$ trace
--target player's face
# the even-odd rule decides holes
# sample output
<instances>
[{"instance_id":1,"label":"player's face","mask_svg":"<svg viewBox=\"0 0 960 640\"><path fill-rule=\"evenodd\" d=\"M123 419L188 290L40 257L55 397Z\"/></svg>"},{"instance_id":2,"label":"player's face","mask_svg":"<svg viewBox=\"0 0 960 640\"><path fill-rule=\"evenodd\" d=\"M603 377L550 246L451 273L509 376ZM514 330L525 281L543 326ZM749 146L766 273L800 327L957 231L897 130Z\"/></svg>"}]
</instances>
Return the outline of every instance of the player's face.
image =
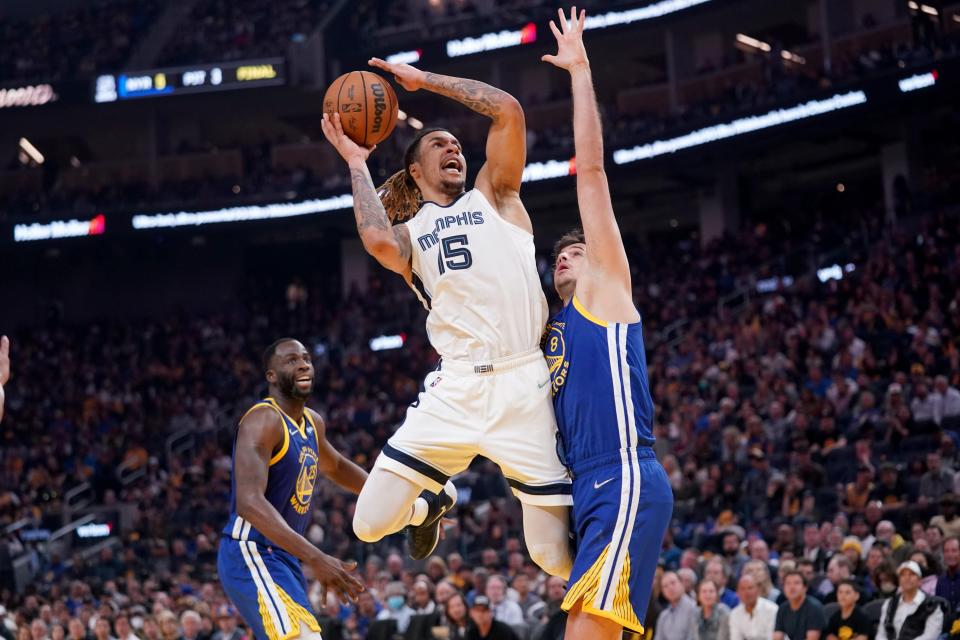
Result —
<instances>
[{"instance_id":1,"label":"player's face","mask_svg":"<svg viewBox=\"0 0 960 640\"><path fill-rule=\"evenodd\" d=\"M426 136L419 144L417 161L411 166L411 173L416 180L449 195L458 195L464 190L466 178L466 161L463 155L460 143L452 134L442 131L437 131Z\"/></svg>"},{"instance_id":2,"label":"player's face","mask_svg":"<svg viewBox=\"0 0 960 640\"><path fill-rule=\"evenodd\" d=\"M559 295L566 300L575 288L577 280L586 262L586 246L582 243L574 243L563 248L558 255L554 271L554 285Z\"/></svg>"},{"instance_id":3,"label":"player's face","mask_svg":"<svg viewBox=\"0 0 960 640\"><path fill-rule=\"evenodd\" d=\"M268 380L277 385L281 392L290 397L304 399L310 395L314 379L314 370L310 355L306 348L298 341L288 341L279 345L273 358L273 367L268 373Z\"/></svg>"}]
</instances>

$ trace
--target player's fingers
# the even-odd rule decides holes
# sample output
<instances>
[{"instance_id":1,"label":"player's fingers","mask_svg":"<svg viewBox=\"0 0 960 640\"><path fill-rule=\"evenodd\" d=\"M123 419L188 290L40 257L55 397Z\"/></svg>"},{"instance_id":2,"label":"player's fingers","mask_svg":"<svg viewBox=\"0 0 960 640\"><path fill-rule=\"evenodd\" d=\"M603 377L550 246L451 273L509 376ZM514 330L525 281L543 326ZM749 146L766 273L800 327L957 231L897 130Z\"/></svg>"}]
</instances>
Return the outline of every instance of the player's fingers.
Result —
<instances>
[{"instance_id":1,"label":"player's fingers","mask_svg":"<svg viewBox=\"0 0 960 640\"><path fill-rule=\"evenodd\" d=\"M578 29L581 34L585 27L585 16L586 12L585 9L581 9L578 24Z\"/></svg>"},{"instance_id":2,"label":"player's fingers","mask_svg":"<svg viewBox=\"0 0 960 640\"><path fill-rule=\"evenodd\" d=\"M368 65L377 68L387 71L393 71L391 64L386 62L386 61L376 57L374 57L368 60Z\"/></svg>"},{"instance_id":3,"label":"player's fingers","mask_svg":"<svg viewBox=\"0 0 960 640\"><path fill-rule=\"evenodd\" d=\"M575 31L577 27L577 9L575 5L570 8L570 30Z\"/></svg>"},{"instance_id":4,"label":"player's fingers","mask_svg":"<svg viewBox=\"0 0 960 640\"><path fill-rule=\"evenodd\" d=\"M552 19L549 23L551 30L557 39L561 39L562 35L560 31L557 27L553 20Z\"/></svg>"},{"instance_id":5,"label":"player's fingers","mask_svg":"<svg viewBox=\"0 0 960 640\"><path fill-rule=\"evenodd\" d=\"M567 33L568 27L566 17L564 12L561 7L558 10L559 21L563 34Z\"/></svg>"},{"instance_id":6,"label":"player's fingers","mask_svg":"<svg viewBox=\"0 0 960 640\"><path fill-rule=\"evenodd\" d=\"M357 566L357 561L341 561L341 566L343 570L347 572L351 572L355 570Z\"/></svg>"},{"instance_id":7,"label":"player's fingers","mask_svg":"<svg viewBox=\"0 0 960 640\"><path fill-rule=\"evenodd\" d=\"M334 126L338 137L344 136L340 115L339 113L334 113Z\"/></svg>"},{"instance_id":8,"label":"player's fingers","mask_svg":"<svg viewBox=\"0 0 960 640\"><path fill-rule=\"evenodd\" d=\"M9 338L4 334L0 339L0 354L7 355L9 351Z\"/></svg>"}]
</instances>

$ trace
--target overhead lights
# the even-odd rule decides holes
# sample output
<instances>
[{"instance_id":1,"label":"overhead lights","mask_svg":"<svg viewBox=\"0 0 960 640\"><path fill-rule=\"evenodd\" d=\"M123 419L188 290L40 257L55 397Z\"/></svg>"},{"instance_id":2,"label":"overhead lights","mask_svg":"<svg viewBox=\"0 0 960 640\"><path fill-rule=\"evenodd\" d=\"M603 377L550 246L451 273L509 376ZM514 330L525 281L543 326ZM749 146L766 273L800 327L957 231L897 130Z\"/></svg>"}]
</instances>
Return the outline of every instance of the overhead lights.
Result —
<instances>
[{"instance_id":1,"label":"overhead lights","mask_svg":"<svg viewBox=\"0 0 960 640\"><path fill-rule=\"evenodd\" d=\"M766 52L771 52L771 45L765 42L742 33L737 33L736 38L737 42L751 48L757 49Z\"/></svg>"},{"instance_id":2,"label":"overhead lights","mask_svg":"<svg viewBox=\"0 0 960 640\"><path fill-rule=\"evenodd\" d=\"M39 165L43 164L45 160L43 155L31 142L24 137L21 137L19 141L19 148L34 162Z\"/></svg>"}]
</instances>

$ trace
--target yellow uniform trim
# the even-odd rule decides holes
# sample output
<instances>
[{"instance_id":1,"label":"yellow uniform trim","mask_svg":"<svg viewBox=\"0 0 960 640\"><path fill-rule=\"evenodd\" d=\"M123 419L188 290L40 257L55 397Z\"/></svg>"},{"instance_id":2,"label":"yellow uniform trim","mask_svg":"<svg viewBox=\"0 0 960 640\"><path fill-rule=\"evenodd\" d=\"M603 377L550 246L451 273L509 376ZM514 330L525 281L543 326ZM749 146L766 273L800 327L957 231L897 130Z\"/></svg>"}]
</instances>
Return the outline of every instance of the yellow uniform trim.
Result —
<instances>
[{"instance_id":1,"label":"yellow uniform trim","mask_svg":"<svg viewBox=\"0 0 960 640\"><path fill-rule=\"evenodd\" d=\"M601 581L601 576L609 549L608 544L590 569L573 585L569 588L561 606L563 610L569 612L580 600L582 612L612 620L630 631L643 635L644 627L638 619L631 603L629 590L630 562L629 551L625 558L622 571L619 577L614 595L609 609L601 610L594 606Z\"/></svg>"},{"instance_id":2,"label":"yellow uniform trim","mask_svg":"<svg viewBox=\"0 0 960 640\"><path fill-rule=\"evenodd\" d=\"M609 326L609 323L600 319L586 310L586 309L576 296L573 296L573 304L576 310L588 320L598 325L605 327Z\"/></svg>"},{"instance_id":3,"label":"yellow uniform trim","mask_svg":"<svg viewBox=\"0 0 960 640\"><path fill-rule=\"evenodd\" d=\"M319 440L319 436L318 431L315 420L313 418L310 414L310 410L305 408L305 412L304 415L313 429L314 430L315 440L317 447L318 455L320 449Z\"/></svg>"},{"instance_id":4,"label":"yellow uniform trim","mask_svg":"<svg viewBox=\"0 0 960 640\"><path fill-rule=\"evenodd\" d=\"M283 443L280 449L276 454L272 456L269 462L269 466L272 466L281 460L289 448L289 438L290 436L283 418L285 415L283 411L271 401L273 400L269 398L256 404L252 407L241 417L240 422L256 409L263 408L269 408L275 411L280 415L281 419L283 435Z\"/></svg>"},{"instance_id":5,"label":"yellow uniform trim","mask_svg":"<svg viewBox=\"0 0 960 640\"><path fill-rule=\"evenodd\" d=\"M291 624L292 628L287 634L281 635L274 625L267 609L263 594L258 591L258 603L262 624L269 640L289 640L301 634L301 624L305 624L309 629L320 634L321 628L315 617L308 612L305 608L293 600L278 584L274 587L286 611Z\"/></svg>"},{"instance_id":6,"label":"yellow uniform trim","mask_svg":"<svg viewBox=\"0 0 960 640\"><path fill-rule=\"evenodd\" d=\"M283 411L279 405L272 397L268 397L265 401L271 405L297 427L302 437L306 437L304 417L299 423ZM306 415L307 411L305 407L304 411L304 415Z\"/></svg>"}]
</instances>

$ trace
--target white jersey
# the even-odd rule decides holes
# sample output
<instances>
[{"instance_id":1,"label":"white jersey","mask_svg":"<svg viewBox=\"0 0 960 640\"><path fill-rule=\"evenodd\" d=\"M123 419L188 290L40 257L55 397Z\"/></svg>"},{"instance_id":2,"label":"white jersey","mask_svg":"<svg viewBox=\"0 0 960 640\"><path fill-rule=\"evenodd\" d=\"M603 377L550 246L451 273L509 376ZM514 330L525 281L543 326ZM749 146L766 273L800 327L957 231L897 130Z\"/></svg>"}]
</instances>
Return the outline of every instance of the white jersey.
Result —
<instances>
[{"instance_id":1,"label":"white jersey","mask_svg":"<svg viewBox=\"0 0 960 640\"><path fill-rule=\"evenodd\" d=\"M428 310L427 329L429 340L442 358L478 362L493 360L527 352L538 347L547 318L548 309L536 266L534 241L531 234L504 220L481 192L475 189L466 192L447 207L427 201L412 219L406 222L412 246L412 287Z\"/></svg>"}]
</instances>

